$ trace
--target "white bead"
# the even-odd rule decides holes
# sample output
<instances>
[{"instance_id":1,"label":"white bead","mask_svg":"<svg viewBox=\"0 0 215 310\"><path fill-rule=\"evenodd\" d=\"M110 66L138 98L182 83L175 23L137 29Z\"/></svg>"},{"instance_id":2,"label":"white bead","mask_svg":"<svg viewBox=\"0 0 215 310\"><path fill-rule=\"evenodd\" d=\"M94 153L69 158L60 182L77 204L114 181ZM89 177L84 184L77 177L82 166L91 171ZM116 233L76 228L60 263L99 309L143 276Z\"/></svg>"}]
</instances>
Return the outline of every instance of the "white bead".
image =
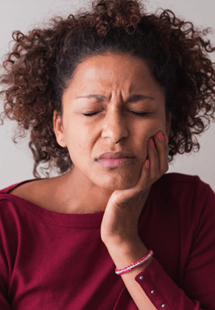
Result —
<instances>
[{"instance_id":1,"label":"white bead","mask_svg":"<svg viewBox=\"0 0 215 310\"><path fill-rule=\"evenodd\" d=\"M139 279L142 280L145 278L142 276L140 276Z\"/></svg>"},{"instance_id":2,"label":"white bead","mask_svg":"<svg viewBox=\"0 0 215 310\"><path fill-rule=\"evenodd\" d=\"M155 292L155 290L151 290L151 294L154 294Z\"/></svg>"},{"instance_id":3,"label":"white bead","mask_svg":"<svg viewBox=\"0 0 215 310\"><path fill-rule=\"evenodd\" d=\"M163 308L167 306L164 304L161 305L162 309Z\"/></svg>"}]
</instances>

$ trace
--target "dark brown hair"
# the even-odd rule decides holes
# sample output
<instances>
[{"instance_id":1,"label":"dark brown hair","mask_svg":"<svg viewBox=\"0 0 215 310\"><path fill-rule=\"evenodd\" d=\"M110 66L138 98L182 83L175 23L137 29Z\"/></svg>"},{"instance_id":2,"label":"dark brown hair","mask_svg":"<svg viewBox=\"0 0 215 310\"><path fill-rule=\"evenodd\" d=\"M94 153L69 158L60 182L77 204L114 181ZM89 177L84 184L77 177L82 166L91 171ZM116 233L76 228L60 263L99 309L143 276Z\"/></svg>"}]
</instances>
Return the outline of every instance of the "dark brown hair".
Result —
<instances>
[{"instance_id":1,"label":"dark brown hair","mask_svg":"<svg viewBox=\"0 0 215 310\"><path fill-rule=\"evenodd\" d=\"M176 154L200 149L196 136L209 127L210 120L214 119L215 105L214 101L215 87L215 77L213 65L209 56L215 49L205 37L207 30L196 30L192 23L183 21L176 17L172 11L164 10L159 14L150 14L146 13L142 4L135 0L99 0L93 2L91 11L70 16L65 19L58 17L51 20L49 25L40 29L33 29L25 35L19 31L13 32L14 45L12 51L8 53L3 64L5 71L1 78L1 83L7 85L1 93L4 97L4 111L1 116L2 120L7 117L18 122L18 129L16 137L24 136L26 131L30 131L30 140L29 145L34 155L34 175L39 176L37 168L40 163L48 163L48 168L57 167L60 173L66 172L72 165L67 148L63 148L57 144L53 128L53 115L54 109L62 115L62 95L73 75L77 65L87 57L108 52L119 53L125 53L142 58L150 63L153 75L164 88L166 97L166 112L172 112L172 125L169 140L169 161Z\"/></svg>"}]
</instances>

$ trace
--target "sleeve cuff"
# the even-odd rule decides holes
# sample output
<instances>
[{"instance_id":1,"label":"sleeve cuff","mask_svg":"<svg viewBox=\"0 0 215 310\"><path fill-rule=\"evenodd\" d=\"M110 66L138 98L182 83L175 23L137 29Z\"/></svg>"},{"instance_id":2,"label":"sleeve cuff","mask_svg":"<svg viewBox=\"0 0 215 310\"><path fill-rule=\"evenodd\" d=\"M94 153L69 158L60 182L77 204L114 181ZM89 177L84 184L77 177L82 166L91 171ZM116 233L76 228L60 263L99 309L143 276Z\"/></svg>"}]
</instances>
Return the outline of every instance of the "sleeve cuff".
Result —
<instances>
[{"instance_id":1,"label":"sleeve cuff","mask_svg":"<svg viewBox=\"0 0 215 310\"><path fill-rule=\"evenodd\" d=\"M187 297L182 289L179 288L175 283L167 274L157 260L154 258L148 266L140 273L135 277L136 282L137 281L148 297L157 309L176 310L200 310L200 306L198 301L194 302Z\"/></svg>"}]
</instances>

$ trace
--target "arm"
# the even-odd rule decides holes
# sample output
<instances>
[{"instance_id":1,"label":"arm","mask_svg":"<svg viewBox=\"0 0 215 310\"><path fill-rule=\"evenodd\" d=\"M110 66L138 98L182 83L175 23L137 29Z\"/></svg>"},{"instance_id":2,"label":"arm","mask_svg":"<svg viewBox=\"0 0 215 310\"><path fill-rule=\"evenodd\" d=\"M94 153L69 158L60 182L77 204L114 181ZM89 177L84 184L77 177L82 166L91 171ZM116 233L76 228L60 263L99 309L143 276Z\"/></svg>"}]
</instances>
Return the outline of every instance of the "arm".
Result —
<instances>
[{"instance_id":1,"label":"arm","mask_svg":"<svg viewBox=\"0 0 215 310\"><path fill-rule=\"evenodd\" d=\"M115 191L110 198L107 205L101 227L101 237L107 248L115 264L118 269L125 267L138 260L148 253L147 249L138 236L138 222L144 204L147 198L152 184L162 175L167 171L168 167L167 157L168 151L167 141L163 138L159 140L159 135L155 135L154 140L160 151L160 155L158 158L158 153L155 146L152 142L148 144L148 159L144 162L139 180L135 187L127 190ZM145 309L152 310L156 309L144 291L135 279L136 276L150 264L150 260L143 265L138 267L127 273L122 275L122 278L130 294L137 306L139 310Z\"/></svg>"},{"instance_id":2,"label":"arm","mask_svg":"<svg viewBox=\"0 0 215 310\"><path fill-rule=\"evenodd\" d=\"M7 253L7 239L3 229L2 228L3 224L2 223L2 217L0 220L0 309L3 310L10 310L10 308L9 304L7 300L8 282L8 277L9 271L6 255L5 253ZM1 205L1 197L0 198L0 207ZM5 250L6 247L6 252Z\"/></svg>"},{"instance_id":3,"label":"arm","mask_svg":"<svg viewBox=\"0 0 215 310\"><path fill-rule=\"evenodd\" d=\"M118 269L125 267L138 260L142 257L146 255L148 251L144 245L141 240L137 240L137 242L132 242L132 243L119 246L108 246L108 250L115 264ZM127 289L132 297L139 310L155 310L155 307L139 284L134 278L147 267L150 263L153 258L141 266L137 267L133 269L129 272L122 275L121 276Z\"/></svg>"},{"instance_id":4,"label":"arm","mask_svg":"<svg viewBox=\"0 0 215 310\"><path fill-rule=\"evenodd\" d=\"M189 294L190 298L186 296L185 292L175 284L173 280L168 276L156 259L156 252L155 258L143 265L121 276L129 293L139 309L160 309L189 310L195 310L200 309L200 304L198 297L204 300L200 293L205 294L210 285L204 282L204 276L198 281L199 289L196 289L195 275L197 279L200 270L202 275L214 266L214 251L209 260L204 262L204 266L200 269L193 265L192 255L187 267L191 272L185 279L186 283L183 286ZM134 192L132 198L127 198L123 204L121 199L121 205L116 203L122 196L109 201L104 215L105 225L100 229L106 229L102 234L103 240L115 264L118 269L127 266L143 257L148 251L143 243L140 239L136 230L137 220L140 211L138 202L145 199L143 195L135 199ZM213 309L213 302L207 302L204 309ZM215 273L210 277L213 291L214 289L215 277ZM149 158L151 162L153 160L149 149ZM204 240L200 240L201 244L204 244ZM144 179L150 180L150 176ZM213 197L213 208L215 202ZM109 231L109 239L107 232ZM189 285L189 280L192 285ZM157 144L161 142L156 141ZM213 233L214 229L210 232ZM128 195L128 190L126 194ZM147 195L145 190L145 195Z\"/></svg>"},{"instance_id":5,"label":"arm","mask_svg":"<svg viewBox=\"0 0 215 310\"><path fill-rule=\"evenodd\" d=\"M2 264L2 258L0 253L0 309L3 310L10 310L10 307L8 302L6 298L7 294L5 279L6 274L5 273L6 268L4 264Z\"/></svg>"},{"instance_id":6,"label":"arm","mask_svg":"<svg viewBox=\"0 0 215 310\"><path fill-rule=\"evenodd\" d=\"M199 301L195 300L192 301L174 282L166 273L156 259L155 257L144 265L134 269L131 271L121 276L124 283L134 302L139 310L163 309L180 310L201 310ZM120 268L128 265L132 262L136 261L145 254L144 251L145 246L140 244L136 244L136 251L134 244L132 244L129 251L124 252L116 248L112 247L109 248L109 252L117 268ZM203 309L209 309L208 307Z\"/></svg>"}]
</instances>

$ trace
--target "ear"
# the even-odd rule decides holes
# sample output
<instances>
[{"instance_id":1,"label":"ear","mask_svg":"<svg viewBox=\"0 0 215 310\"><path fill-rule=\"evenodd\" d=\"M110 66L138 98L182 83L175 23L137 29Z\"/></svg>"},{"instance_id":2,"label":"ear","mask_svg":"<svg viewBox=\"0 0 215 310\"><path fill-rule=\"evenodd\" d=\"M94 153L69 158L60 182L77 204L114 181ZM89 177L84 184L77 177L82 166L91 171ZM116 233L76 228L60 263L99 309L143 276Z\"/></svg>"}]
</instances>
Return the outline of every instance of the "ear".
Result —
<instances>
[{"instance_id":1,"label":"ear","mask_svg":"<svg viewBox=\"0 0 215 310\"><path fill-rule=\"evenodd\" d=\"M53 117L53 125L56 138L56 139L58 143L61 147L67 147L64 135L64 132L62 120L62 116L60 116L58 112L55 109Z\"/></svg>"},{"instance_id":2,"label":"ear","mask_svg":"<svg viewBox=\"0 0 215 310\"><path fill-rule=\"evenodd\" d=\"M166 131L168 137L170 134L171 129L171 125L172 113L170 112L169 111L168 116L166 120Z\"/></svg>"}]
</instances>

